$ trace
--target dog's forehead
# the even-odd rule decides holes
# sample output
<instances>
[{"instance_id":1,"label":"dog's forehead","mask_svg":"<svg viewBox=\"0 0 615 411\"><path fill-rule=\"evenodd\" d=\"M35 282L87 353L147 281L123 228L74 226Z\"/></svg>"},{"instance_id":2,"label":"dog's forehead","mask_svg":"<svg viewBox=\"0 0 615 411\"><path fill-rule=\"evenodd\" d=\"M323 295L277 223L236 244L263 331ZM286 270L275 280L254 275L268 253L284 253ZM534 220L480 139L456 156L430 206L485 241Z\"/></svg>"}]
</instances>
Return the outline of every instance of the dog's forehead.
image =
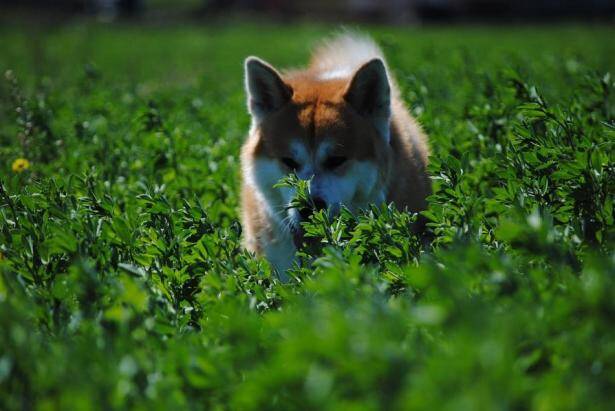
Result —
<instances>
[{"instance_id":1,"label":"dog's forehead","mask_svg":"<svg viewBox=\"0 0 615 411\"><path fill-rule=\"evenodd\" d=\"M338 127L343 125L344 119L342 104L326 100L317 100L319 101L308 102L296 105L297 109L297 118L299 123L302 128L311 130L316 135L321 134L327 130L333 128Z\"/></svg>"},{"instance_id":2,"label":"dog's forehead","mask_svg":"<svg viewBox=\"0 0 615 411\"><path fill-rule=\"evenodd\" d=\"M285 79L293 90L293 101L300 104L318 101L339 101L343 96L348 84L349 79L345 78L326 78L310 76L290 76Z\"/></svg>"},{"instance_id":3,"label":"dog's forehead","mask_svg":"<svg viewBox=\"0 0 615 411\"><path fill-rule=\"evenodd\" d=\"M314 153L324 150L333 146L338 149L342 148L348 144L351 137L356 126L349 117L347 108L343 103L326 100L320 101L311 102L300 105L297 114L298 125L302 131L302 138L309 151Z\"/></svg>"}]
</instances>

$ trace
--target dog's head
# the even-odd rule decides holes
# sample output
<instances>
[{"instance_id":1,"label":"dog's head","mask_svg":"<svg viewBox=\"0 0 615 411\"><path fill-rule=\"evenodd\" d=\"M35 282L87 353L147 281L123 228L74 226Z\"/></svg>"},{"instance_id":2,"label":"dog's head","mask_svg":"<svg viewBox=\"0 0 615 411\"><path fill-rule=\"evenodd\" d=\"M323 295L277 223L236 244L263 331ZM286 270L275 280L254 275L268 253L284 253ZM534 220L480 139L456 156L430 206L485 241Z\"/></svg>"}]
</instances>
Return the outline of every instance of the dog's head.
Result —
<instances>
[{"instance_id":1,"label":"dog's head","mask_svg":"<svg viewBox=\"0 0 615 411\"><path fill-rule=\"evenodd\" d=\"M337 213L343 205L353 210L384 201L385 196L383 180L388 166L391 106L390 87L384 62L377 58L369 61L345 78L330 78L298 73L283 76L268 64L256 58L247 58L245 65L245 76L249 110L252 116L252 131L257 137L249 172L253 181L264 194L269 207L292 232L300 233L300 222L309 216L309 210L299 210L288 207L296 192L291 187L273 187L281 178L291 173L310 181L309 190L312 207L328 210L331 215Z\"/></svg>"}]
</instances>

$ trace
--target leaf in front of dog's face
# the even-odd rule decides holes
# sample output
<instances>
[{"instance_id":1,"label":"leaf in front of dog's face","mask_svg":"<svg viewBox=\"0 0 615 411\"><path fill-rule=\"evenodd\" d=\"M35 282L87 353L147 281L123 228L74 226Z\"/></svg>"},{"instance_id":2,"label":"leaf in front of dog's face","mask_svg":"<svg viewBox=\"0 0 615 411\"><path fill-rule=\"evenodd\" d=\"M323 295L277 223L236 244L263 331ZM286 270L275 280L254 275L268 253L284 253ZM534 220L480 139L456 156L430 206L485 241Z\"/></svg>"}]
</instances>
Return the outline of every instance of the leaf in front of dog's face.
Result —
<instances>
[{"instance_id":1,"label":"leaf in front of dog's face","mask_svg":"<svg viewBox=\"0 0 615 411\"><path fill-rule=\"evenodd\" d=\"M312 207L309 194L310 180L303 180L298 178L296 174L292 173L281 178L274 186L274 188L290 188L293 190L294 194L289 203L287 208L294 208L299 209Z\"/></svg>"}]
</instances>

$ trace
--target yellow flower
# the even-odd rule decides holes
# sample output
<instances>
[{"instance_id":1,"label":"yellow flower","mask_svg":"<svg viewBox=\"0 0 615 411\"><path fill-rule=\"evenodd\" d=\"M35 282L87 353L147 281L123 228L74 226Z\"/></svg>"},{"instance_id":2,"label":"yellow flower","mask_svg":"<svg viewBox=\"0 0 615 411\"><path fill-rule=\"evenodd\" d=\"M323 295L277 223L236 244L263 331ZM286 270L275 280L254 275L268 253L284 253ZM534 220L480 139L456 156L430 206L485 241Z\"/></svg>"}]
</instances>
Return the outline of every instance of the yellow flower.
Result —
<instances>
[{"instance_id":1,"label":"yellow flower","mask_svg":"<svg viewBox=\"0 0 615 411\"><path fill-rule=\"evenodd\" d=\"M30 163L27 159L21 158L17 158L12 164L12 171L16 173L20 173L26 170L30 167Z\"/></svg>"}]
</instances>

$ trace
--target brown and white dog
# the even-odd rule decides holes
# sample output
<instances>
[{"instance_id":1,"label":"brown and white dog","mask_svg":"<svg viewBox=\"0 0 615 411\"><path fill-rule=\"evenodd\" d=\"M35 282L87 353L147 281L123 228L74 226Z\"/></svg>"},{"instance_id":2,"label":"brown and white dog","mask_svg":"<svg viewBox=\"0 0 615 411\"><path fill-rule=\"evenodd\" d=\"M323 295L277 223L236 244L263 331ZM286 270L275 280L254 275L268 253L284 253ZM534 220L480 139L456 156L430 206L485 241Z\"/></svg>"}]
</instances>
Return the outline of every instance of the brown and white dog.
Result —
<instances>
[{"instance_id":1,"label":"brown and white dog","mask_svg":"<svg viewBox=\"0 0 615 411\"><path fill-rule=\"evenodd\" d=\"M317 48L307 69L280 72L259 58L249 57L245 62L245 82L252 121L250 131L241 153L242 175L242 219L246 249L265 256L283 278L293 262L296 250L303 240L301 224L309 215L289 206L295 194L293 187L274 187L286 174L295 173L300 179L310 180L309 192L313 205L335 214L343 205L354 212L371 204L394 203L398 209L416 212L426 208L426 196L431 192L431 183L426 171L428 152L426 137L401 100L394 81L387 69L382 52L371 39L359 35L343 34Z\"/></svg>"}]
</instances>

